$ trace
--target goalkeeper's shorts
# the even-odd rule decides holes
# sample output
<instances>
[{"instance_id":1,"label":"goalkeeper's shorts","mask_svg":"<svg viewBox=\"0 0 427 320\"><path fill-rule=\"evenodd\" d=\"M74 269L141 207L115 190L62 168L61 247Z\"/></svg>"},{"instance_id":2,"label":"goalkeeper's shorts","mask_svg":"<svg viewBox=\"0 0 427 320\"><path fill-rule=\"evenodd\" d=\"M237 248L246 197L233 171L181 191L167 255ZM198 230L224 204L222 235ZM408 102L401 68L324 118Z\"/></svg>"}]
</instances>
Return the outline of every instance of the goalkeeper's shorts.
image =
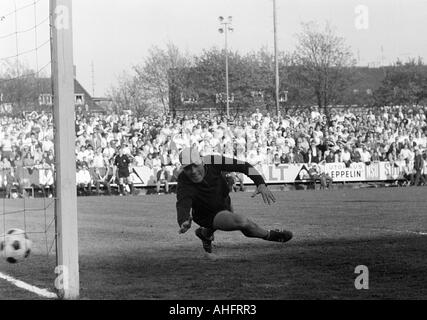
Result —
<instances>
[{"instance_id":1,"label":"goalkeeper's shorts","mask_svg":"<svg viewBox=\"0 0 427 320\"><path fill-rule=\"evenodd\" d=\"M230 196L227 196L225 200L225 207L223 210L215 211L205 211L203 212L193 211L192 216L193 214L193 221L199 225L200 226L205 228L214 229L213 226L214 220L215 218L218 214L219 213L223 211L227 211L234 212L233 209Z\"/></svg>"}]
</instances>

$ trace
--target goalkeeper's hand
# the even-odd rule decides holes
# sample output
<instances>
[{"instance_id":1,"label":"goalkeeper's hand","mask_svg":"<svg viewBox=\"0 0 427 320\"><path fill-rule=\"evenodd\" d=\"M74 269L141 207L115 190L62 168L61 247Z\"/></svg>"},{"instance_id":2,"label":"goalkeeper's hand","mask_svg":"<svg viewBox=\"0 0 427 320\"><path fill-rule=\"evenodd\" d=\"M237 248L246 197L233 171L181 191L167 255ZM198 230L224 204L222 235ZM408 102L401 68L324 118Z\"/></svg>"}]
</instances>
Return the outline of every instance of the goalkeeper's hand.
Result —
<instances>
[{"instance_id":1,"label":"goalkeeper's hand","mask_svg":"<svg viewBox=\"0 0 427 320\"><path fill-rule=\"evenodd\" d=\"M179 234L183 234L187 232L191 227L192 223L192 217L190 216L189 220L183 223L182 224L179 231Z\"/></svg>"},{"instance_id":2,"label":"goalkeeper's hand","mask_svg":"<svg viewBox=\"0 0 427 320\"><path fill-rule=\"evenodd\" d=\"M264 184L262 184L256 188L258 189L253 193L252 198L256 197L259 194L261 194L263 199L264 203L270 205L276 202L276 200L274 196L267 186Z\"/></svg>"}]
</instances>

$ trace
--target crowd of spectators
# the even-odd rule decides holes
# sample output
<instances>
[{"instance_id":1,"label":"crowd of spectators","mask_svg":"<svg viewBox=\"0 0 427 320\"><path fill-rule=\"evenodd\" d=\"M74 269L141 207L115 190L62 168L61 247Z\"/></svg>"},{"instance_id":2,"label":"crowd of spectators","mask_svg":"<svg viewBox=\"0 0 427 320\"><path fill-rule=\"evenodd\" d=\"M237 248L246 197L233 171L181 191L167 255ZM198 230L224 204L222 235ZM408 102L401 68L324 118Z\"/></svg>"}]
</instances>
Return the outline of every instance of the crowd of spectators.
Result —
<instances>
[{"instance_id":1,"label":"crowd of spectators","mask_svg":"<svg viewBox=\"0 0 427 320\"><path fill-rule=\"evenodd\" d=\"M178 152L185 147L197 147L202 154L223 154L245 159L254 165L258 164L340 162L348 163L355 162L414 160L416 149L425 152L427 145L427 134L426 107L387 107L370 110L366 112L352 112L348 110L331 111L329 123L326 117L315 107L310 110L299 110L279 117L257 111L253 115L233 117L227 121L225 117L207 115L177 118L164 117L136 117L129 115L78 116L76 123L77 138L76 145L76 154L79 161L98 166L105 165L114 154L119 146L124 146L127 154L132 155L137 166L146 166L159 170L162 165L174 165L179 162Z\"/></svg>"},{"instance_id":2,"label":"crowd of spectators","mask_svg":"<svg viewBox=\"0 0 427 320\"><path fill-rule=\"evenodd\" d=\"M162 116L138 116L130 114L100 114L80 113L76 114L76 167L78 184L84 193L91 183L108 185L115 180L112 174L113 160L120 147L131 159L134 167L148 167L154 171L157 179L171 181L179 168L179 152L185 147L195 147L203 154L221 154L245 160L255 166L266 164L319 163L323 162L330 163L342 162L348 166L354 162L370 163L377 161L406 161L413 164L417 154L425 160L427 148L427 106L395 106L368 109L338 108L331 110L328 117L316 107L301 109L285 112L279 116L257 110L252 114L229 117L208 114L178 117ZM54 132L52 115L44 112L40 114L33 112L21 117L0 117L0 139L1 155L0 170L20 167L50 169L54 164ZM166 167L170 169L167 174L161 169Z\"/></svg>"}]
</instances>

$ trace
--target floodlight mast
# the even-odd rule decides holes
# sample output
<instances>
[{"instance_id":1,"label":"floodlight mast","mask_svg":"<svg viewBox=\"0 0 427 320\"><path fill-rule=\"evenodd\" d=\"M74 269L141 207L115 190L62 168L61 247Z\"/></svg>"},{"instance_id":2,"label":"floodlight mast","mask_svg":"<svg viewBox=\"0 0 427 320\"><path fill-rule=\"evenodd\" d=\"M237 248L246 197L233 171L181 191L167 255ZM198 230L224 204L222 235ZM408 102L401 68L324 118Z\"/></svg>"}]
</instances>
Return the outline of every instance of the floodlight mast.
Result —
<instances>
[{"instance_id":1,"label":"floodlight mast","mask_svg":"<svg viewBox=\"0 0 427 320\"><path fill-rule=\"evenodd\" d=\"M75 167L76 163L75 156L75 108L73 50L72 17L72 0L50 0L50 21L52 41L51 45L52 75L54 106L55 142L55 161L57 193L55 204L56 225L57 267L55 271L58 275L55 285L59 297L65 299L79 299L79 293L78 234L76 180Z\"/></svg>"},{"instance_id":2,"label":"floodlight mast","mask_svg":"<svg viewBox=\"0 0 427 320\"><path fill-rule=\"evenodd\" d=\"M273 0L273 5L274 27L274 44L275 50L274 48L275 54L275 85L276 107L276 115L279 116L280 112L280 81L279 70L278 49L277 28L277 13L276 0Z\"/></svg>"},{"instance_id":3,"label":"floodlight mast","mask_svg":"<svg viewBox=\"0 0 427 320\"><path fill-rule=\"evenodd\" d=\"M222 26L222 27L218 29L221 34L225 34L225 46L226 68L226 106L227 118L229 118L230 114L230 103L229 84L229 69L228 48L228 31L233 32L234 30L232 26L231 27L232 21L232 16L229 16L226 21L223 16L219 16L219 21Z\"/></svg>"}]
</instances>

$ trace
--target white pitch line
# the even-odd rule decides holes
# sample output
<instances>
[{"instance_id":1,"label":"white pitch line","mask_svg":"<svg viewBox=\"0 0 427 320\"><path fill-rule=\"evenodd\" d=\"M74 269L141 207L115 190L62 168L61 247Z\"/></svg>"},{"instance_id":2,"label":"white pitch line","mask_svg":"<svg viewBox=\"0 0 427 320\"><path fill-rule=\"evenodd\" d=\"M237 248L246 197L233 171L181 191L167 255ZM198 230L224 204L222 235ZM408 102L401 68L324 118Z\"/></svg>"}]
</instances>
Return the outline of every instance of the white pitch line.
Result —
<instances>
[{"instance_id":1,"label":"white pitch line","mask_svg":"<svg viewBox=\"0 0 427 320\"><path fill-rule=\"evenodd\" d=\"M49 291L45 289L41 289L37 287L28 284L24 282L7 275L0 272L0 278L9 282L17 287L24 289L44 298L53 299L57 299L58 297L56 294Z\"/></svg>"},{"instance_id":2,"label":"white pitch line","mask_svg":"<svg viewBox=\"0 0 427 320\"><path fill-rule=\"evenodd\" d=\"M427 236L427 232L416 231L412 231L408 230L406 231L404 231L402 232L409 233L423 236Z\"/></svg>"},{"instance_id":3,"label":"white pitch line","mask_svg":"<svg viewBox=\"0 0 427 320\"><path fill-rule=\"evenodd\" d=\"M419 235L423 236L427 236L427 232L418 231L404 230L398 230L382 228L369 228L373 230L378 230L391 232L400 233L407 233Z\"/></svg>"}]
</instances>

